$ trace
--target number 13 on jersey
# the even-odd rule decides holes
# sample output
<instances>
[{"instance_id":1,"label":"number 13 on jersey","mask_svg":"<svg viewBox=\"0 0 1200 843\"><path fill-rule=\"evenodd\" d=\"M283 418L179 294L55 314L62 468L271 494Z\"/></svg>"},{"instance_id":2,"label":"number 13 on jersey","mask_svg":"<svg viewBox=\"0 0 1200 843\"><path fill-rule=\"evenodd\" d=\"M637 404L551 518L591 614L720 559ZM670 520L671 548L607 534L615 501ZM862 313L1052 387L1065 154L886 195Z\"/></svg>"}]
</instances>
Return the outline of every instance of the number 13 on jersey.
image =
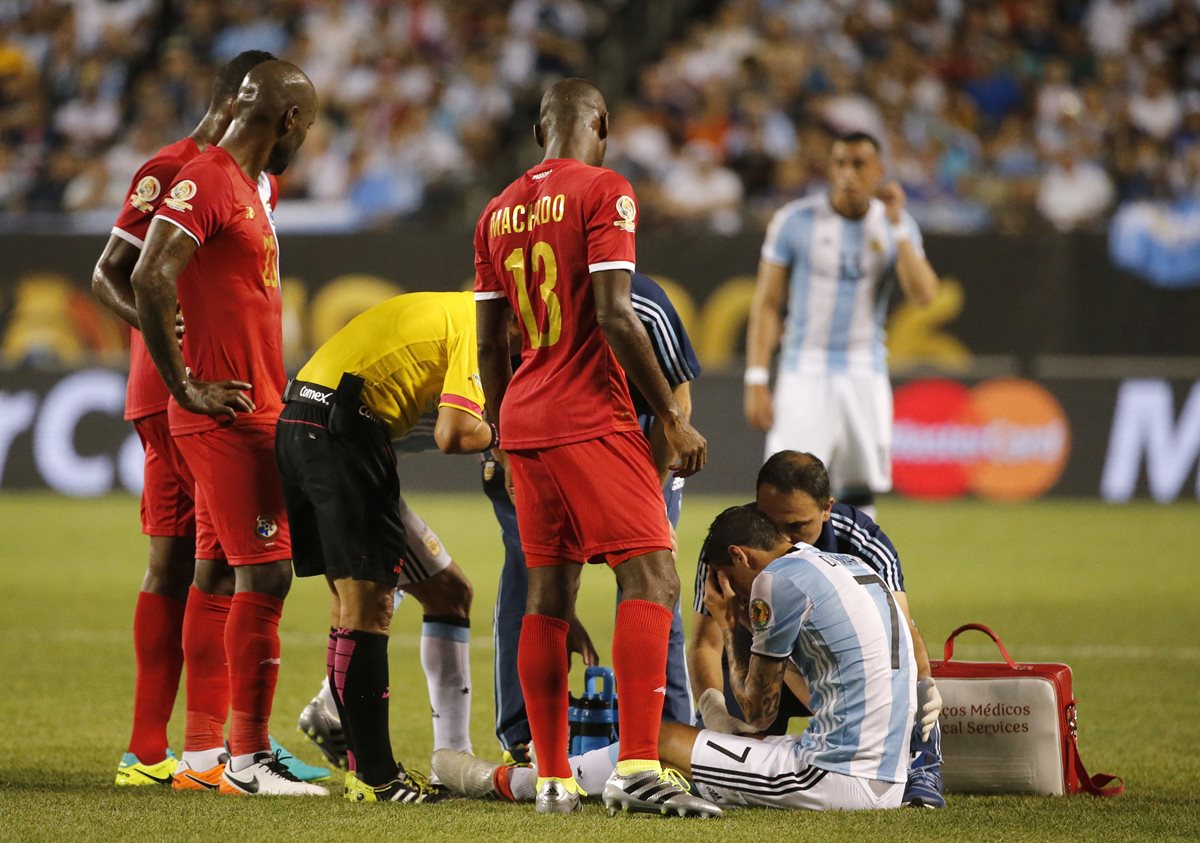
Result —
<instances>
[{"instance_id":1,"label":"number 13 on jersey","mask_svg":"<svg viewBox=\"0 0 1200 843\"><path fill-rule=\"evenodd\" d=\"M512 274L517 293L520 314L532 348L545 348L555 345L561 336L562 318L560 301L554 291L557 281L557 264L554 250L546 241L536 241L529 252L530 272L526 271L526 257L524 248L514 249L505 260L503 266ZM535 313L530 289L526 288L528 273L530 283L535 283L540 271L543 280L537 286L537 291L544 306L546 330L541 330L539 314Z\"/></svg>"}]
</instances>

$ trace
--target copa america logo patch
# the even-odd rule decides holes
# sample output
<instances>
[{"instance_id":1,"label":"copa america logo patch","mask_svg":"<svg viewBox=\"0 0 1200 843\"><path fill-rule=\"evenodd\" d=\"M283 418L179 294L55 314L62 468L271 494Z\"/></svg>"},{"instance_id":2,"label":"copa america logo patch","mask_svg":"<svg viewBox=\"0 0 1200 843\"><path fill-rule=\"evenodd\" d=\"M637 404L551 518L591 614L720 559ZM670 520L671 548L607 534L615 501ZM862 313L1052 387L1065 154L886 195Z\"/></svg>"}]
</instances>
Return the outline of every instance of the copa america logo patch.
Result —
<instances>
[{"instance_id":1,"label":"copa america logo patch","mask_svg":"<svg viewBox=\"0 0 1200 843\"><path fill-rule=\"evenodd\" d=\"M764 600L760 598L756 598L751 602L750 609L751 620L753 627L757 630L761 630L766 629L770 622L771 618L771 609L768 603Z\"/></svg>"},{"instance_id":2,"label":"copa america logo patch","mask_svg":"<svg viewBox=\"0 0 1200 843\"><path fill-rule=\"evenodd\" d=\"M197 194L197 186L193 180L183 180L173 186L168 197L163 202L170 208L180 212L192 210L192 206L188 201Z\"/></svg>"},{"instance_id":3,"label":"copa america logo patch","mask_svg":"<svg viewBox=\"0 0 1200 843\"><path fill-rule=\"evenodd\" d=\"M130 203L139 210L145 213L153 211L152 202L159 196L161 189L160 181L153 176L146 175L138 183L135 191L129 198Z\"/></svg>"},{"instance_id":4,"label":"copa america logo patch","mask_svg":"<svg viewBox=\"0 0 1200 843\"><path fill-rule=\"evenodd\" d=\"M272 515L259 515L256 521L255 532L258 537L265 540L270 539L276 535L278 531L278 525L275 519Z\"/></svg>"},{"instance_id":5,"label":"copa america logo patch","mask_svg":"<svg viewBox=\"0 0 1200 843\"><path fill-rule=\"evenodd\" d=\"M621 195L616 202L616 212L622 218L614 222L615 226L627 232L631 233L635 232L636 228L635 220L637 211L635 202L631 196L627 195Z\"/></svg>"}]
</instances>

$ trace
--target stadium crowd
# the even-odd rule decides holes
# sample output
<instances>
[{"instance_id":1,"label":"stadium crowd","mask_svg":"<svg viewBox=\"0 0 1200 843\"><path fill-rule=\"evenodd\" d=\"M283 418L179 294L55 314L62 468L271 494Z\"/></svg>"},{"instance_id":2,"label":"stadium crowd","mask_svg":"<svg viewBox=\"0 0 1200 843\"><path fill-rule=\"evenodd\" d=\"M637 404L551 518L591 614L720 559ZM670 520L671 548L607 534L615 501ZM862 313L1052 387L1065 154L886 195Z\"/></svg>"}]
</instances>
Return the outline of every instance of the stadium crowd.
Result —
<instances>
[{"instance_id":1,"label":"stadium crowd","mask_svg":"<svg viewBox=\"0 0 1200 843\"><path fill-rule=\"evenodd\" d=\"M1048 222L1060 230L1096 226L1120 201L1193 197L1200 181L1200 5L1193 0L1027 0L995 3L964 0L725 0L694 21L638 73L615 122L610 164L630 177L653 218L696 220L719 231L735 231L748 217L763 220L778 204L822 186L829 129L865 129L883 140L891 173L905 187L913 214L927 230L1023 230ZM0 213L115 208L137 162L196 122L212 67L248 47L267 49L307 67L324 100L309 152L283 185L284 197L351 202L366 220L476 207L508 139L526 131L531 97L548 76L596 73L596 45L612 32L628 3L534 0L487 2L332 0L160 3L151 0L16 0L0 12Z\"/></svg>"}]
</instances>

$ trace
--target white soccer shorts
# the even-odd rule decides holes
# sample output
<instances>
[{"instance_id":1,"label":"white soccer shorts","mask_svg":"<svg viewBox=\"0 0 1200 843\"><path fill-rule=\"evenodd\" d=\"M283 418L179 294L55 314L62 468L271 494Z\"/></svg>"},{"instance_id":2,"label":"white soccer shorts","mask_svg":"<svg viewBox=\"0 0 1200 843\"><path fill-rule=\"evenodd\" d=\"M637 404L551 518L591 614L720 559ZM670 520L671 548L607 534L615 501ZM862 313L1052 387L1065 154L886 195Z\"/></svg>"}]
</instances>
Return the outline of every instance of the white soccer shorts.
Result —
<instances>
[{"instance_id":1,"label":"white soccer shorts","mask_svg":"<svg viewBox=\"0 0 1200 843\"><path fill-rule=\"evenodd\" d=\"M400 501L401 518L407 532L408 558L399 575L398 587L403 590L406 585L423 582L444 570L451 564L451 558L437 534L407 504L401 496Z\"/></svg>"},{"instance_id":2,"label":"white soccer shorts","mask_svg":"<svg viewBox=\"0 0 1200 843\"><path fill-rule=\"evenodd\" d=\"M875 373L804 374L782 370L778 375L773 398L774 424L766 439L766 456L786 449L812 453L824 462L829 472L834 493L866 488L875 493L890 492L892 485L891 456L893 413L892 390L887 375Z\"/></svg>"},{"instance_id":3,"label":"white soccer shorts","mask_svg":"<svg viewBox=\"0 0 1200 843\"><path fill-rule=\"evenodd\" d=\"M904 784L854 777L808 766L797 760L796 749L800 739L787 735L759 739L704 730L696 737L691 756L692 778L699 795L722 806L751 806L798 810L858 810L896 808L901 806Z\"/></svg>"}]
</instances>

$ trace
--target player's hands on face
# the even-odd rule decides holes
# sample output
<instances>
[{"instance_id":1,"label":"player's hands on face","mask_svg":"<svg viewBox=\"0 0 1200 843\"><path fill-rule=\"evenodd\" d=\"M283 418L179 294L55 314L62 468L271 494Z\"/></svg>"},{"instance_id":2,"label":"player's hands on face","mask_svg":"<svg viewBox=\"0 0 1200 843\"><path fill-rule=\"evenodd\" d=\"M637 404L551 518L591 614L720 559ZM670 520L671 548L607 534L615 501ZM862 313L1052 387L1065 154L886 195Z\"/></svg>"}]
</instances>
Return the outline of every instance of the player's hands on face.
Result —
<instances>
[{"instance_id":1,"label":"player's hands on face","mask_svg":"<svg viewBox=\"0 0 1200 843\"><path fill-rule=\"evenodd\" d=\"M746 420L751 427L767 432L773 427L773 410L772 397L767 385L746 385L744 393L744 409Z\"/></svg>"},{"instance_id":2,"label":"player's hands on face","mask_svg":"<svg viewBox=\"0 0 1200 843\"><path fill-rule=\"evenodd\" d=\"M726 630L732 629L737 623L736 611L740 602L724 572L710 567L705 586L705 603L711 615L721 629Z\"/></svg>"},{"instance_id":3,"label":"player's hands on face","mask_svg":"<svg viewBox=\"0 0 1200 843\"><path fill-rule=\"evenodd\" d=\"M600 662L599 656L585 628L577 617L572 617L567 634L568 658L568 666L571 667L572 654L578 653L586 666L597 666Z\"/></svg>"},{"instance_id":4,"label":"player's hands on face","mask_svg":"<svg viewBox=\"0 0 1200 843\"><path fill-rule=\"evenodd\" d=\"M252 413L256 408L250 397L244 391L252 388L250 383L239 381L200 381L188 379L184 396L179 399L179 405L189 412L225 418L229 421L233 421L238 413Z\"/></svg>"},{"instance_id":5,"label":"player's hands on face","mask_svg":"<svg viewBox=\"0 0 1200 843\"><path fill-rule=\"evenodd\" d=\"M876 196L885 204L885 210L889 223L896 225L902 221L902 213L906 204L906 197L903 189L898 182L892 181L884 185Z\"/></svg>"},{"instance_id":6,"label":"player's hands on face","mask_svg":"<svg viewBox=\"0 0 1200 843\"><path fill-rule=\"evenodd\" d=\"M690 476L702 470L707 458L707 441L686 419L678 418L673 422L664 423L663 430L672 452L677 455L676 461L668 468L682 478Z\"/></svg>"}]
</instances>

